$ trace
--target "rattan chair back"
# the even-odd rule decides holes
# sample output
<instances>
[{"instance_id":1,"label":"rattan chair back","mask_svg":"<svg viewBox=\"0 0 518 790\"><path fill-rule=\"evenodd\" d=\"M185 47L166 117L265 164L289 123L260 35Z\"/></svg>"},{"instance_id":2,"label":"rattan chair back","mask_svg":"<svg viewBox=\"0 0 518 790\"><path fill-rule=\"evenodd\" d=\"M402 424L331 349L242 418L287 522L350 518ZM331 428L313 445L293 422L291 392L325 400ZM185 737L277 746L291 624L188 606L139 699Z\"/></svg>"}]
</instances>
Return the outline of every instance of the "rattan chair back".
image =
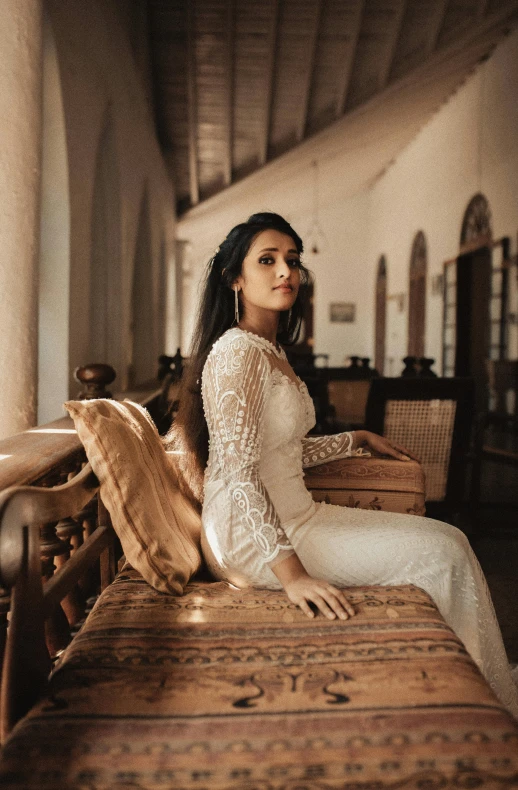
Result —
<instances>
[{"instance_id":1,"label":"rattan chair back","mask_svg":"<svg viewBox=\"0 0 518 790\"><path fill-rule=\"evenodd\" d=\"M419 457L425 473L427 502L441 502L453 504L463 497L465 462L470 444L474 397L474 381L469 378L439 378L433 379L381 378L372 380L366 411L366 428L381 434L413 451Z\"/></svg>"}]
</instances>

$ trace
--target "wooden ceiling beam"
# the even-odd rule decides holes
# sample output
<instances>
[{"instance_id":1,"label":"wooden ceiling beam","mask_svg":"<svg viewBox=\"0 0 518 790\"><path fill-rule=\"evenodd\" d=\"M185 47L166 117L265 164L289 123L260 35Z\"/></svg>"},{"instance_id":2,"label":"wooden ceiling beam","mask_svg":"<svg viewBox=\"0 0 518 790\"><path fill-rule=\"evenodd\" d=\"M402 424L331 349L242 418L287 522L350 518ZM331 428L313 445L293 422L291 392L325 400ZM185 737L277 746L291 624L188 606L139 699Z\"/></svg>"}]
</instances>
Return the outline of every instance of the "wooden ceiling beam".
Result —
<instances>
[{"instance_id":1,"label":"wooden ceiling beam","mask_svg":"<svg viewBox=\"0 0 518 790\"><path fill-rule=\"evenodd\" d=\"M234 49L235 27L235 0L227 0L226 5L226 29L225 52L225 70L226 74L225 83L225 114L224 125L225 123L224 136L225 142L224 146L223 177L225 186L229 186L232 182L233 170L233 104L234 82Z\"/></svg>"},{"instance_id":2,"label":"wooden ceiling beam","mask_svg":"<svg viewBox=\"0 0 518 790\"><path fill-rule=\"evenodd\" d=\"M484 17L487 10L489 4L489 0L478 0L476 12L477 19L481 19Z\"/></svg>"},{"instance_id":3,"label":"wooden ceiling beam","mask_svg":"<svg viewBox=\"0 0 518 790\"><path fill-rule=\"evenodd\" d=\"M323 0L316 0L315 4L313 24L310 34L310 39L308 49L308 68L304 87L303 100L301 104L301 111L296 133L296 138L297 142L301 142L305 136L308 123L308 117L312 88L314 80L317 44L321 26Z\"/></svg>"},{"instance_id":4,"label":"wooden ceiling beam","mask_svg":"<svg viewBox=\"0 0 518 790\"><path fill-rule=\"evenodd\" d=\"M199 204L199 184L198 161L197 130L197 101L196 78L195 35L194 0L186 0L187 28L187 90L188 112L188 139L189 161L189 188L191 207Z\"/></svg>"},{"instance_id":5,"label":"wooden ceiling beam","mask_svg":"<svg viewBox=\"0 0 518 790\"><path fill-rule=\"evenodd\" d=\"M357 0L354 16L351 24L351 28L347 46L344 67L337 88L337 100L335 114L337 118L341 117L345 111L355 56L362 23L362 18L366 0Z\"/></svg>"},{"instance_id":6,"label":"wooden ceiling beam","mask_svg":"<svg viewBox=\"0 0 518 790\"><path fill-rule=\"evenodd\" d=\"M404 17L407 5L407 0L399 0L395 12L395 17L393 23L392 37L387 47L384 60L380 67L378 82L379 90L383 90L388 84L401 32Z\"/></svg>"},{"instance_id":7,"label":"wooden ceiling beam","mask_svg":"<svg viewBox=\"0 0 518 790\"><path fill-rule=\"evenodd\" d=\"M279 0L271 0L271 20L268 43L268 48L266 60L267 68L266 85L264 107L263 115L264 121L262 133L259 145L259 166L263 166L267 162L268 156L269 140L274 97L274 85L276 66L276 56L277 34L279 14Z\"/></svg>"},{"instance_id":8,"label":"wooden ceiling beam","mask_svg":"<svg viewBox=\"0 0 518 790\"><path fill-rule=\"evenodd\" d=\"M437 0L433 17L429 25L428 37L425 54L427 56L435 51L444 22L447 10L449 4L449 0Z\"/></svg>"}]
</instances>

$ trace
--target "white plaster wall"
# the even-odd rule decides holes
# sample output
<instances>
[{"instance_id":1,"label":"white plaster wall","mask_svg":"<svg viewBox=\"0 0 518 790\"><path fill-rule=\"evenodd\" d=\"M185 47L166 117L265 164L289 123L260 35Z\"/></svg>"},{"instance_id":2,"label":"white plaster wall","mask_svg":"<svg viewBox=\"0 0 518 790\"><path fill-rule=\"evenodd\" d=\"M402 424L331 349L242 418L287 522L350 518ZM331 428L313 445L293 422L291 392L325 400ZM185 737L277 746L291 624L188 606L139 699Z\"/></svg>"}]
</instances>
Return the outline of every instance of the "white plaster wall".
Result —
<instances>
[{"instance_id":1,"label":"white plaster wall","mask_svg":"<svg viewBox=\"0 0 518 790\"><path fill-rule=\"evenodd\" d=\"M90 361L87 332L89 316L92 204L96 159L104 121L108 109L113 120L120 196L121 312L127 361L131 359L131 299L136 239L140 209L146 185L148 186L153 290L157 316L163 314L159 307L160 265L172 255L175 227L173 190L157 141L145 83L134 55L134 31L128 32L124 26L125 13L121 13L121 0L66 0L48 0L48 7L56 41L60 68L67 137L70 195L70 309L69 356L70 370ZM127 383L127 370L119 370L114 387L123 388ZM71 395L76 393L78 386L70 375L69 386ZM150 353L155 355L155 349L150 342ZM160 251L164 243L165 255Z\"/></svg>"},{"instance_id":2,"label":"white plaster wall","mask_svg":"<svg viewBox=\"0 0 518 790\"><path fill-rule=\"evenodd\" d=\"M515 241L518 223L518 105L515 87L518 83L518 30L498 46L490 59L479 68L422 129L414 131L413 138L385 171L372 181L371 172L388 147L382 119L373 117L371 133L355 138L346 125L278 161L178 220L178 237L190 243L189 259L184 265L182 350L187 353L201 274L208 258L229 229L255 211L269 209L285 215L303 237L312 224L313 177L311 159L319 161L319 220L327 240L318 258L306 257L316 276L315 352L330 354L330 364L343 364L344 358L353 354L374 357L374 307L376 268L381 254L387 255L388 296L403 293L408 297L408 270L413 239L420 229L425 233L428 249L428 288L426 320L426 354L437 358L436 370L440 371L442 298L431 294L430 283L433 275L442 272L443 262L457 255L463 214L471 197L478 191L484 192L492 208L494 237L509 235ZM403 313L398 310L396 300L389 300L387 314L387 374L399 375L407 346L407 298ZM328 315L330 301L352 301L358 306L355 324L331 324Z\"/></svg>"},{"instance_id":3,"label":"white plaster wall","mask_svg":"<svg viewBox=\"0 0 518 790\"><path fill-rule=\"evenodd\" d=\"M510 236L514 250L518 221L518 131L518 107L516 87L518 83L518 30L498 46L494 53L421 131L383 176L379 178L371 190L371 208L369 228L369 256L373 269L380 252L387 254L389 293L408 292L408 271L412 242L417 230L424 230L428 251L428 289L426 323L426 354L437 359L436 370L441 371L442 298L430 293L430 278L442 271L444 261L455 256L458 251L462 221L466 207L475 193L481 192L487 197L492 212L494 237ZM407 335L406 312L404 325L389 311L388 334L391 355L401 358L406 354Z\"/></svg>"}]
</instances>

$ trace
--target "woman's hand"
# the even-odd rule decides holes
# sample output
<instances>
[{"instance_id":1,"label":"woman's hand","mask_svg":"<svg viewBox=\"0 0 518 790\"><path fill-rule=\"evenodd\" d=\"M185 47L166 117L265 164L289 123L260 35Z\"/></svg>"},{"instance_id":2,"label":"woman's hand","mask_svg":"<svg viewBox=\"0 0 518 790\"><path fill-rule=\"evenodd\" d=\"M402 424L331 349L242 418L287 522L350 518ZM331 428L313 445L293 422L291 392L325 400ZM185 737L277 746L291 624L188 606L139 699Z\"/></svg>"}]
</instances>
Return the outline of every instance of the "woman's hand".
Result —
<instances>
[{"instance_id":1,"label":"woman's hand","mask_svg":"<svg viewBox=\"0 0 518 790\"><path fill-rule=\"evenodd\" d=\"M387 455L402 461L408 461L412 459L419 462L419 460L414 453L406 448L372 432L363 430L354 431L355 442L357 447L361 446L365 446L376 453L382 455Z\"/></svg>"},{"instance_id":2,"label":"woman's hand","mask_svg":"<svg viewBox=\"0 0 518 790\"><path fill-rule=\"evenodd\" d=\"M314 618L314 612L309 603L313 603L328 619L340 618L344 620L355 615L355 610L340 589L324 581L313 578L307 574L285 584L285 590L289 599L300 607L303 612L310 618Z\"/></svg>"}]
</instances>

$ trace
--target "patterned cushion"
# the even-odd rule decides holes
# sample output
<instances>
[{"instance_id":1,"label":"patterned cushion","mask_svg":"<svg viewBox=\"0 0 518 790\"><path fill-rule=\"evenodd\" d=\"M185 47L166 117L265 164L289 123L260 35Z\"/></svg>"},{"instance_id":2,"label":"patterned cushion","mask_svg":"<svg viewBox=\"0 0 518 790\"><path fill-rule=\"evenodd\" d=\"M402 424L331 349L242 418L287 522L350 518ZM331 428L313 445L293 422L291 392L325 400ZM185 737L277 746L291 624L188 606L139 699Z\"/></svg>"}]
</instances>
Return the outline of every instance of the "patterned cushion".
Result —
<instances>
[{"instance_id":1,"label":"patterned cushion","mask_svg":"<svg viewBox=\"0 0 518 790\"><path fill-rule=\"evenodd\" d=\"M259 790L356 790L400 788L501 788L514 786L518 772L518 726L494 696L457 637L444 622L428 595L414 586L349 588L348 593L358 613L349 621L308 620L281 592L254 589L236 590L223 583L197 582L188 585L183 597L164 596L151 588L135 570L125 569L100 598L87 623L65 653L53 677L50 692L14 730L5 747L0 767L0 785L7 790L41 790L77 788L201 789Z\"/></svg>"},{"instance_id":2,"label":"patterned cushion","mask_svg":"<svg viewBox=\"0 0 518 790\"><path fill-rule=\"evenodd\" d=\"M414 461L405 462L377 457L352 457L310 468L305 475L305 482L314 499L344 506L420 515L425 515L425 482L422 467Z\"/></svg>"},{"instance_id":3,"label":"patterned cushion","mask_svg":"<svg viewBox=\"0 0 518 790\"><path fill-rule=\"evenodd\" d=\"M101 484L101 497L109 512L127 558L149 583L161 592L180 593L189 579L201 565L200 544L201 518L179 490L177 479L172 463L166 453L150 415L143 407L130 401L119 402L112 400L96 399L81 401L70 401L64 404L74 420L76 429L93 469Z\"/></svg>"}]
</instances>

